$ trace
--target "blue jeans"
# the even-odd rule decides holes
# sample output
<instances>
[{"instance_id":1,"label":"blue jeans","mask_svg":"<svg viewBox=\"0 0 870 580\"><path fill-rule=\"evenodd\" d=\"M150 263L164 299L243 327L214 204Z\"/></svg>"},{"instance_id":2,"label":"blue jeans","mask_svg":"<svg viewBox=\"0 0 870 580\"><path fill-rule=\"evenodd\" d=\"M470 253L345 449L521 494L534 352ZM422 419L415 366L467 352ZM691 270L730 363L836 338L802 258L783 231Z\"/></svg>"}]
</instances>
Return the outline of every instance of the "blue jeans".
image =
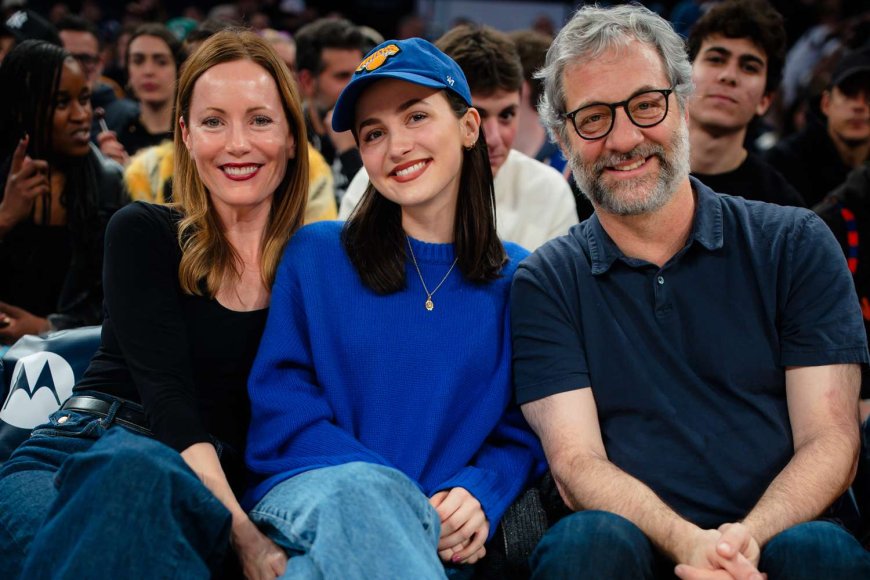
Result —
<instances>
[{"instance_id":1,"label":"blue jeans","mask_svg":"<svg viewBox=\"0 0 870 580\"><path fill-rule=\"evenodd\" d=\"M637 526L621 516L601 511L576 512L564 518L547 532L530 558L533 578L559 579L566 578L648 579L673 577L674 564L657 551ZM854 537L838 525L822 521L813 521L794 526L773 537L763 548L759 565L760 571L767 573L770 580L817 580L822 578L853 579L870 579L870 553L863 549Z\"/></svg>"},{"instance_id":2,"label":"blue jeans","mask_svg":"<svg viewBox=\"0 0 870 580\"><path fill-rule=\"evenodd\" d=\"M288 551L289 559L284 578L341 578L346 580L380 578L445 578L445 572L437 554L440 526L439 517L427 498L411 480L395 469L373 464L354 462L348 464L317 469L294 476L272 488L250 513L251 519L274 541Z\"/></svg>"},{"instance_id":3,"label":"blue jeans","mask_svg":"<svg viewBox=\"0 0 870 580\"><path fill-rule=\"evenodd\" d=\"M30 439L20 446L0 470L0 578L94 578L108 575L131 578L209 578L228 552L230 513L205 487L174 450L154 440L112 425L114 410L103 420L90 414L61 410L50 416L50 422L35 429Z\"/></svg>"}]
</instances>

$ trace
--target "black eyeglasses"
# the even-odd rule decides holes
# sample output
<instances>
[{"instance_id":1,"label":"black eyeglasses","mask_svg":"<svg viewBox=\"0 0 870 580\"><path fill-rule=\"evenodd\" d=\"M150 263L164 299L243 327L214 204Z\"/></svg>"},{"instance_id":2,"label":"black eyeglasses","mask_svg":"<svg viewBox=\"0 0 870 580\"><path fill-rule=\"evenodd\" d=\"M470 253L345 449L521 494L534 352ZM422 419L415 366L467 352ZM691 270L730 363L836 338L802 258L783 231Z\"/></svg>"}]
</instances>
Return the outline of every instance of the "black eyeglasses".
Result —
<instances>
[{"instance_id":1,"label":"black eyeglasses","mask_svg":"<svg viewBox=\"0 0 870 580\"><path fill-rule=\"evenodd\" d=\"M638 127L647 128L654 126L662 122L667 115L669 106L669 96L674 89L645 90L624 101L613 103L595 103L581 107L566 114L578 135L585 140L596 140L607 136L613 128L617 108L623 108L631 122Z\"/></svg>"},{"instance_id":2,"label":"black eyeglasses","mask_svg":"<svg viewBox=\"0 0 870 580\"><path fill-rule=\"evenodd\" d=\"M84 53L75 53L71 55L84 67L87 68L95 67L99 61L99 57Z\"/></svg>"}]
</instances>

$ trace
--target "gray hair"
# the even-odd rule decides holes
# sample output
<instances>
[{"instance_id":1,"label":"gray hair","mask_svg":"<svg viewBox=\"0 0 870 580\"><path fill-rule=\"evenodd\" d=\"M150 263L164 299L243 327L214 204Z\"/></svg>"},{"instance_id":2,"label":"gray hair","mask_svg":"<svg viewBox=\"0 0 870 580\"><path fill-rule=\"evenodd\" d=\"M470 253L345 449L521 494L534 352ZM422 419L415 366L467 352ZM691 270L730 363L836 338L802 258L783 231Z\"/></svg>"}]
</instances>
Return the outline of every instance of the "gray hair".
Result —
<instances>
[{"instance_id":1,"label":"gray hair","mask_svg":"<svg viewBox=\"0 0 870 580\"><path fill-rule=\"evenodd\" d=\"M535 73L535 77L543 80L544 90L538 107L540 118L553 138L567 144L568 139L564 85L564 72L567 67L601 55L611 49L628 45L631 41L636 40L654 47L661 57L667 75L674 90L681 110L685 110L685 104L693 88L691 77L692 71L683 39L676 33L668 22L650 10L640 5L622 5L611 8L585 6L579 9L559 33L548 50L544 67Z\"/></svg>"}]
</instances>

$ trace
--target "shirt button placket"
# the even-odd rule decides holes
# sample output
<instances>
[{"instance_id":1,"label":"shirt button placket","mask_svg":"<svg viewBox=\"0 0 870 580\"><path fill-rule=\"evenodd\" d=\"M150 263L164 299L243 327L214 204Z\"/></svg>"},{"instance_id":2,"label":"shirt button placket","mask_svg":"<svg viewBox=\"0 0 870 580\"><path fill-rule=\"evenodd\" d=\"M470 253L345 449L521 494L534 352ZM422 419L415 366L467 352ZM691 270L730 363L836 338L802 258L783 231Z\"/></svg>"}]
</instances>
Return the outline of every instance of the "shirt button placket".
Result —
<instances>
[{"instance_id":1,"label":"shirt button placket","mask_svg":"<svg viewBox=\"0 0 870 580\"><path fill-rule=\"evenodd\" d=\"M665 281L664 276L659 273L655 275L653 281L655 300L655 307L656 315L659 316L663 315L669 310L667 297L666 294Z\"/></svg>"}]
</instances>

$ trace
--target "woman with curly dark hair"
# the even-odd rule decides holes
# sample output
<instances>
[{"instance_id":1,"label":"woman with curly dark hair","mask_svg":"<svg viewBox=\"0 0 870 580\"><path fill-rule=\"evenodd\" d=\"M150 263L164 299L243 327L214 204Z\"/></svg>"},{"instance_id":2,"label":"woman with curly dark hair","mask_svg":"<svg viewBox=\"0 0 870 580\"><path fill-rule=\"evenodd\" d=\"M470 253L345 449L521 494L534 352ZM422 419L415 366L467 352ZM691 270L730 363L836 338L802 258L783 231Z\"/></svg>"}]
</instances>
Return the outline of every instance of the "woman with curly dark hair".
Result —
<instances>
[{"instance_id":1,"label":"woman with curly dark hair","mask_svg":"<svg viewBox=\"0 0 870 580\"><path fill-rule=\"evenodd\" d=\"M0 184L0 318L0 342L9 343L24 335L101 322L101 280L102 238L108 218L127 200L123 185L121 168L103 157L89 141L91 119L90 90L83 71L75 59L63 49L47 42L30 40L22 43L9 54L0 69L0 142Z\"/></svg>"}]
</instances>

